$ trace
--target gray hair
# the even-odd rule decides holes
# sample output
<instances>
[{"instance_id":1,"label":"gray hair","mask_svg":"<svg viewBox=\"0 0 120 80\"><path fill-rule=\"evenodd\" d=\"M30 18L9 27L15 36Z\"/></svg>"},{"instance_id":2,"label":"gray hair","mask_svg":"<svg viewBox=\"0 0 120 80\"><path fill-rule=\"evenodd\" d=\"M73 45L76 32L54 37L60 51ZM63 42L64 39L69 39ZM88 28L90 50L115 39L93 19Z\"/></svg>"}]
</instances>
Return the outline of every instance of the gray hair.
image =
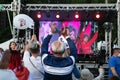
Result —
<instances>
[{"instance_id":1,"label":"gray hair","mask_svg":"<svg viewBox=\"0 0 120 80\"><path fill-rule=\"evenodd\" d=\"M52 51L55 53L63 53L65 49L65 44L63 42L59 41L54 41L51 45Z\"/></svg>"}]
</instances>

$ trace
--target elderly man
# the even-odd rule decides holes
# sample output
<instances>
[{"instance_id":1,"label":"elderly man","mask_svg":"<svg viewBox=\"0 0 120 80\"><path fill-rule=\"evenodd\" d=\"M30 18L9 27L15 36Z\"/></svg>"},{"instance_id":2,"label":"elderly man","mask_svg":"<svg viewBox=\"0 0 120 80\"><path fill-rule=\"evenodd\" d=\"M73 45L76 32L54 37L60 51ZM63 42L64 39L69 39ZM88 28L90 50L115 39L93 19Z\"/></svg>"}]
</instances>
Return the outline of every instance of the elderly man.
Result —
<instances>
[{"instance_id":1,"label":"elderly man","mask_svg":"<svg viewBox=\"0 0 120 80\"><path fill-rule=\"evenodd\" d=\"M114 48L113 50L113 54L111 58L109 60L109 78L111 78L113 76L118 76L120 79L120 48Z\"/></svg>"},{"instance_id":2,"label":"elderly man","mask_svg":"<svg viewBox=\"0 0 120 80\"><path fill-rule=\"evenodd\" d=\"M65 44L63 42L59 41L55 41L51 44L51 48L53 53L53 55L50 55L48 51L48 45L52 36L53 32L54 34L55 28L54 24L52 24L51 27L51 32L44 40L41 48L42 60L43 65L45 73L44 78L44 80L72 80L72 71L74 67L75 63L75 59L77 55L77 50L75 45L71 39L69 38L68 33L69 32L68 30L66 35L68 36L65 37L68 43L70 50L70 56L66 57L62 57L63 54L65 50Z\"/></svg>"}]
</instances>

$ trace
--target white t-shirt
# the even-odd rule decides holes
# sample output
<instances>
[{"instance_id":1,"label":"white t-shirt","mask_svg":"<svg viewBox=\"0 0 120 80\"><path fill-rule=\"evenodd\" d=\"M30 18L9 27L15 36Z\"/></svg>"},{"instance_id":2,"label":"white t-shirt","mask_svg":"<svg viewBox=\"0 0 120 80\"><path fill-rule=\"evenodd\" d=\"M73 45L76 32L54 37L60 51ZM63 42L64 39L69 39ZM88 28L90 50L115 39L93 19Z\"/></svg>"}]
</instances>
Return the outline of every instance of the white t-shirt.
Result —
<instances>
[{"instance_id":1,"label":"white t-shirt","mask_svg":"<svg viewBox=\"0 0 120 80\"><path fill-rule=\"evenodd\" d=\"M30 53L27 51L24 52L23 61L24 62L24 65L30 71L30 76L33 80L43 80L44 77L43 74L41 74L39 71L41 71L42 73L44 73L44 70L41 62L41 57L39 56L35 58L35 57L32 56L30 57ZM36 66L36 68L31 64L30 60L32 61L32 63ZM29 58L31 59L29 60ZM36 69L36 68L38 68ZM37 69L39 69L37 70ZM38 70L39 70L39 71Z\"/></svg>"},{"instance_id":2,"label":"white t-shirt","mask_svg":"<svg viewBox=\"0 0 120 80\"><path fill-rule=\"evenodd\" d=\"M0 69L0 80L18 80L13 71L12 70L4 69Z\"/></svg>"}]
</instances>

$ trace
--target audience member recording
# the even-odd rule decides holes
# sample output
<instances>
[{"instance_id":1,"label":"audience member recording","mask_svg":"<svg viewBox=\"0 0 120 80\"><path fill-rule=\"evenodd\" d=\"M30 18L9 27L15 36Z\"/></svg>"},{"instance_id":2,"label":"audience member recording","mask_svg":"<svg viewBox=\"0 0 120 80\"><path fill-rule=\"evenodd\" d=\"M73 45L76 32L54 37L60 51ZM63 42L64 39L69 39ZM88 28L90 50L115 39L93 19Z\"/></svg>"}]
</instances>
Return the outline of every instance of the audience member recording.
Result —
<instances>
[{"instance_id":1,"label":"audience member recording","mask_svg":"<svg viewBox=\"0 0 120 80\"><path fill-rule=\"evenodd\" d=\"M32 37L28 44L27 46L26 44L26 49L24 53L23 59L24 63L24 66L27 67L30 72L30 78L33 80L43 80L44 76L44 70L42 66L42 60L41 62L42 58L41 60L40 49L41 45L37 40L35 33L33 36L32 34Z\"/></svg>"}]
</instances>

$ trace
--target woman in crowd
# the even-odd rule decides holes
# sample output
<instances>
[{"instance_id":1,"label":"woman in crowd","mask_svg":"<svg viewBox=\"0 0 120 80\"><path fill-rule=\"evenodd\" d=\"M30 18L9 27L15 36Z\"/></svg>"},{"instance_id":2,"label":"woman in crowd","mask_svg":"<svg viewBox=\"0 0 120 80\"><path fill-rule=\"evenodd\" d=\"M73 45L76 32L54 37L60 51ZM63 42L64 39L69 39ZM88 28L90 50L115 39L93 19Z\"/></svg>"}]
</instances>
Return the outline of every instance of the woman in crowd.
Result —
<instances>
[{"instance_id":1,"label":"woman in crowd","mask_svg":"<svg viewBox=\"0 0 120 80\"><path fill-rule=\"evenodd\" d=\"M10 58L11 55L9 50L6 50L4 53L2 58L0 62L0 80L18 80L13 71L8 69L8 66Z\"/></svg>"},{"instance_id":2,"label":"woman in crowd","mask_svg":"<svg viewBox=\"0 0 120 80\"><path fill-rule=\"evenodd\" d=\"M12 72L13 70L19 80L28 80L29 74L29 73L28 69L23 66L22 62L22 58L20 53L21 52L17 50L17 44L16 43L12 41L13 42L10 42L9 48L11 55L8 67L10 70L11 68Z\"/></svg>"}]
</instances>

